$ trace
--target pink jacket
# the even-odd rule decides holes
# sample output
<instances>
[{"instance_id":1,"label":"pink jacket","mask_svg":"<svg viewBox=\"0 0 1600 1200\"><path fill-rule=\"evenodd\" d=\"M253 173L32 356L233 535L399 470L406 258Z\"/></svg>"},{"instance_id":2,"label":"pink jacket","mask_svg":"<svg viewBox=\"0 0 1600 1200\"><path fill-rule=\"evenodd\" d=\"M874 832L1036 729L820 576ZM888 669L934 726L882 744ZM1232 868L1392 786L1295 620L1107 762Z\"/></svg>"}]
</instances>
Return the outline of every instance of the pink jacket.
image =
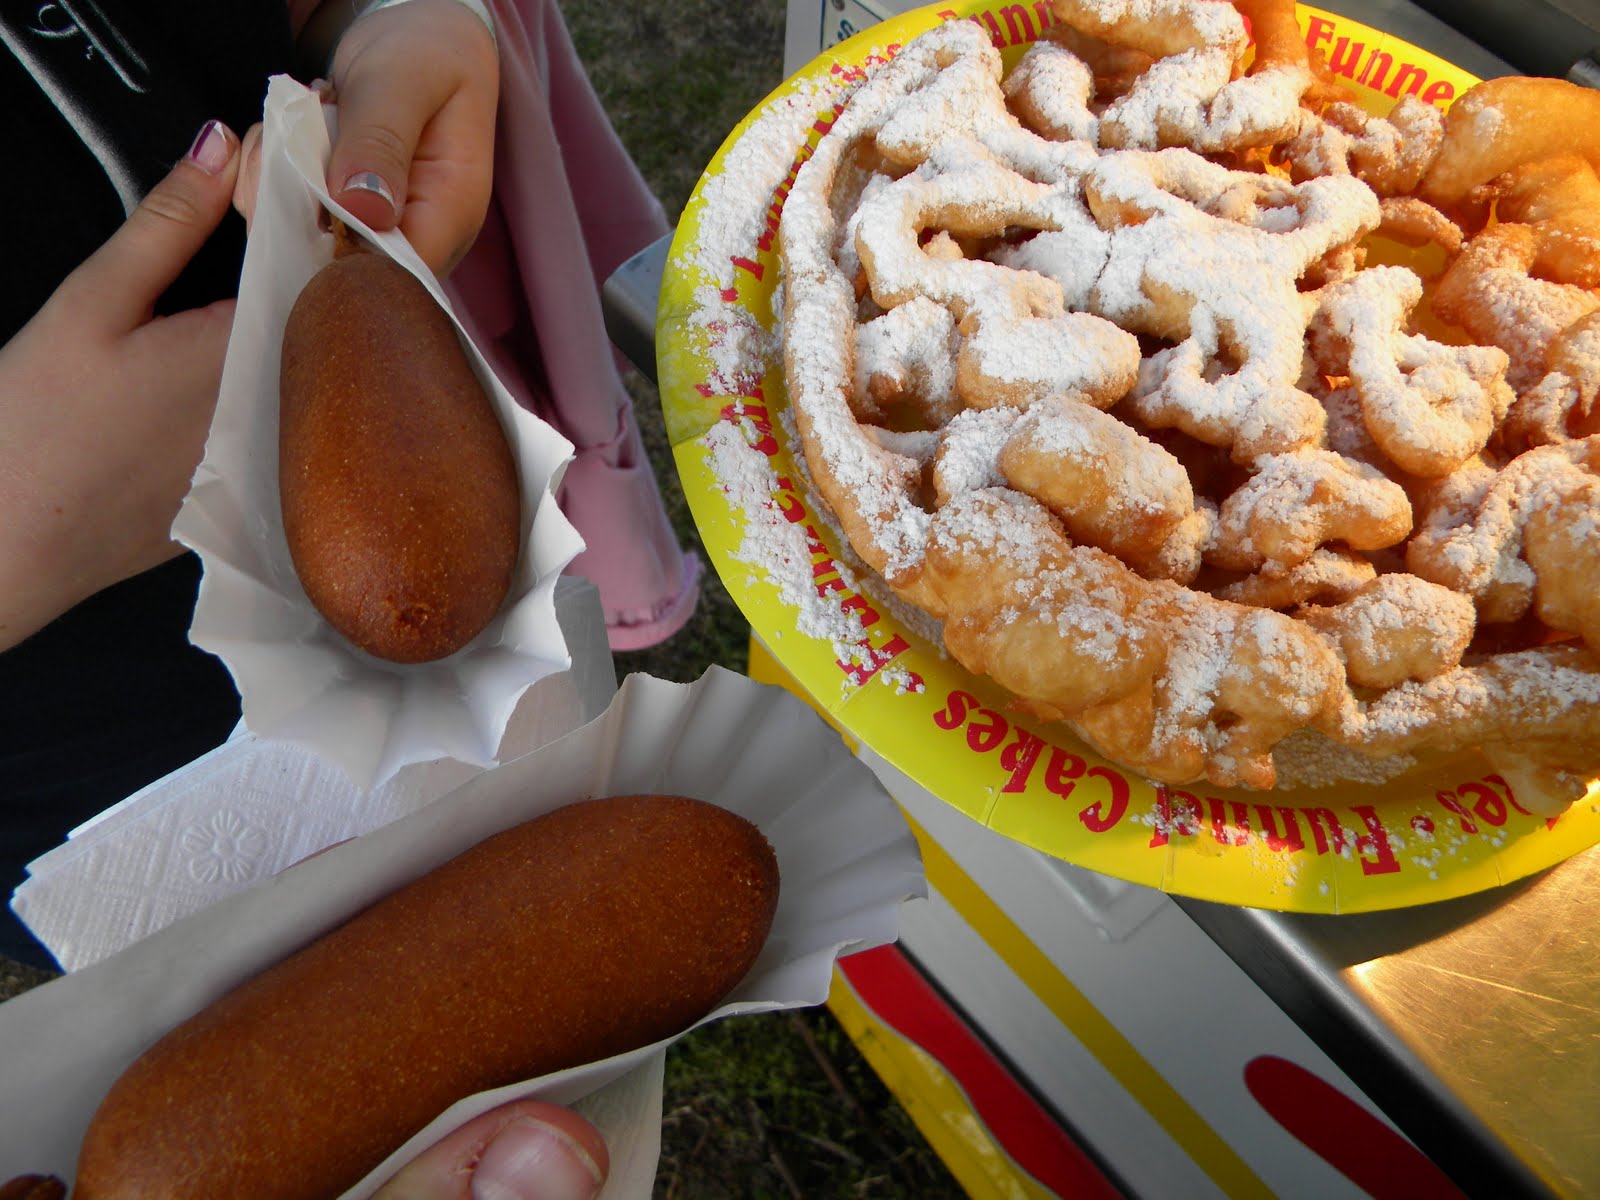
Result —
<instances>
[{"instance_id":1,"label":"pink jacket","mask_svg":"<svg viewBox=\"0 0 1600 1200\"><path fill-rule=\"evenodd\" d=\"M578 58L555 0L491 0L500 49L501 76L493 200L480 238L446 284L452 304L512 395L574 442L577 451L558 492L558 501L587 544L568 570L597 584L613 650L639 649L669 638L688 619L696 604L701 562L678 547L619 372L619 358L604 329L600 285L619 264L669 230L665 215L613 130Z\"/></svg>"}]
</instances>

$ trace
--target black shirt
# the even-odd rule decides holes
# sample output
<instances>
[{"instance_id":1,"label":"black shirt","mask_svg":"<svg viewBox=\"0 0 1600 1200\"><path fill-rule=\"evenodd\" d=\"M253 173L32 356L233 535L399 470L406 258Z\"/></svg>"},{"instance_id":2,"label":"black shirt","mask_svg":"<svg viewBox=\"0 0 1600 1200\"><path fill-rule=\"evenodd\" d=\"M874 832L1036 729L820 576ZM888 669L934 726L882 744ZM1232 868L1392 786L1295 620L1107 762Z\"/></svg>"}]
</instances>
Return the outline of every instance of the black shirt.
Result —
<instances>
[{"instance_id":1,"label":"black shirt","mask_svg":"<svg viewBox=\"0 0 1600 1200\"><path fill-rule=\"evenodd\" d=\"M260 119L269 74L290 69L291 49L285 0L0 0L0 104L4 104L8 187L0 189L0 228L8 231L0 299L0 341L10 340L69 272L118 228L131 204L183 157L205 120L218 117L239 133ZM90 598L0 658L0 898L8 900L31 859L60 843L70 828L221 742L239 718L239 699L221 663L186 640L201 570L188 554ZM163 312L197 306L235 293L243 250L243 222L233 214L161 302ZM0 955L47 963L45 952L6 906L0 914Z\"/></svg>"}]
</instances>

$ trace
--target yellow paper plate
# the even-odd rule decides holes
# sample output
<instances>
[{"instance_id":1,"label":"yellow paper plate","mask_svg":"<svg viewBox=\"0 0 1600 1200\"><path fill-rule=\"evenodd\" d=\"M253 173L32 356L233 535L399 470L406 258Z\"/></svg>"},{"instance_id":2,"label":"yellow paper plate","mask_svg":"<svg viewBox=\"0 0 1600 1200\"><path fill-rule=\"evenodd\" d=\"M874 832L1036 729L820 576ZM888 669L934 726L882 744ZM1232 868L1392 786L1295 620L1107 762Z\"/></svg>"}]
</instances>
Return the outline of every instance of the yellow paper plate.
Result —
<instances>
[{"instance_id":1,"label":"yellow paper plate","mask_svg":"<svg viewBox=\"0 0 1600 1200\"><path fill-rule=\"evenodd\" d=\"M1482 758L1462 754L1379 785L1249 791L1155 785L1095 755L1062 727L1034 722L1012 712L1006 692L945 658L925 619L882 598L813 503L783 419L787 399L771 332L780 281L775 232L790 182L867 68L942 19L975 19L988 30L1009 66L1038 35L1044 5L969 3L916 10L860 34L816 59L779 88L734 130L704 174L679 224L661 287L657 333L660 392L677 468L705 544L728 589L774 657L832 720L946 802L1001 834L1092 870L1189 896L1258 907L1311 912L1372 911L1460 896L1524 877L1600 841L1600 798L1593 793L1556 821L1529 814ZM1334 14L1303 6L1298 14L1307 38L1380 116L1407 92L1443 105L1475 82L1474 77L1407 43Z\"/></svg>"}]
</instances>

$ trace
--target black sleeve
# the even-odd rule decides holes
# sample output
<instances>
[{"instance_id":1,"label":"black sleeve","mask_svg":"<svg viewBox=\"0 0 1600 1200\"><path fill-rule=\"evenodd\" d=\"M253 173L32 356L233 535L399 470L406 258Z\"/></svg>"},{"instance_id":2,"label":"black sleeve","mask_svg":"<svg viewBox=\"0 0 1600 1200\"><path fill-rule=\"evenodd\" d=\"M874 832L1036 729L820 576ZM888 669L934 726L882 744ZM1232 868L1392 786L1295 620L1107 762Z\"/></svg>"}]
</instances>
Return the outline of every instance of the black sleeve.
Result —
<instances>
[{"instance_id":1,"label":"black sleeve","mask_svg":"<svg viewBox=\"0 0 1600 1200\"><path fill-rule=\"evenodd\" d=\"M268 77L291 62L286 7L276 0L0 0L0 112L5 112L8 187L0 188L0 229L6 230L4 286L0 288L0 344L11 339L68 273L119 227L130 203L168 172L208 118L224 119L239 134L259 119ZM194 555L186 555L91 597L0 658L0 955L45 964L49 959L6 904L28 861L61 842L72 827L221 742L239 717L239 699L221 662L186 640L201 572ZM163 300L163 309L190 307L236 293L243 246L243 222L232 216Z\"/></svg>"},{"instance_id":2,"label":"black sleeve","mask_svg":"<svg viewBox=\"0 0 1600 1200\"><path fill-rule=\"evenodd\" d=\"M171 169L207 119L220 118L240 133L259 119L268 76L288 67L292 52L283 0L202 4L189 0L52 0L0 0L0 104L4 105L11 187L0 190L0 228L9 231L7 287L0 290L0 341L9 340L70 270L116 230L131 204ZM232 216L162 305L166 311L206 303L235 291L243 240L242 222Z\"/></svg>"}]
</instances>

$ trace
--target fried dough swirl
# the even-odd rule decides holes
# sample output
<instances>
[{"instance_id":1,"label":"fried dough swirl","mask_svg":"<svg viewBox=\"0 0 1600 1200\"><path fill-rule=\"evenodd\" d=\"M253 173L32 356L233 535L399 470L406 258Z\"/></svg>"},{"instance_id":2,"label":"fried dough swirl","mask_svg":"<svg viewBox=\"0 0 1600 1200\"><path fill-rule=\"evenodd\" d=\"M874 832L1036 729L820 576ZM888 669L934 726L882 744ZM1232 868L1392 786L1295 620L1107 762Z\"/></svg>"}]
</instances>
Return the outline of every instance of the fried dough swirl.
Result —
<instances>
[{"instance_id":1,"label":"fried dough swirl","mask_svg":"<svg viewBox=\"0 0 1600 1200\"><path fill-rule=\"evenodd\" d=\"M1536 126L1569 89L1495 80L1465 94L1447 116L1408 96L1384 119L1356 107L1309 52L1280 0L1050 0L1058 24L1007 72L978 23L951 19L908 43L857 88L794 181L780 220L785 379L811 482L856 554L901 597L939 620L947 653L1011 690L1021 711L1067 724L1109 758L1158 780L1271 788L1278 743L1308 730L1369 755L1478 746L1522 775L1567 787L1600 771L1600 264L1600 144L1590 96L1559 112L1560 137ZM1444 252L1438 279L1398 266L1365 266L1365 237L1375 232ZM1246 67L1245 15L1256 31L1256 57Z\"/></svg>"}]
</instances>

